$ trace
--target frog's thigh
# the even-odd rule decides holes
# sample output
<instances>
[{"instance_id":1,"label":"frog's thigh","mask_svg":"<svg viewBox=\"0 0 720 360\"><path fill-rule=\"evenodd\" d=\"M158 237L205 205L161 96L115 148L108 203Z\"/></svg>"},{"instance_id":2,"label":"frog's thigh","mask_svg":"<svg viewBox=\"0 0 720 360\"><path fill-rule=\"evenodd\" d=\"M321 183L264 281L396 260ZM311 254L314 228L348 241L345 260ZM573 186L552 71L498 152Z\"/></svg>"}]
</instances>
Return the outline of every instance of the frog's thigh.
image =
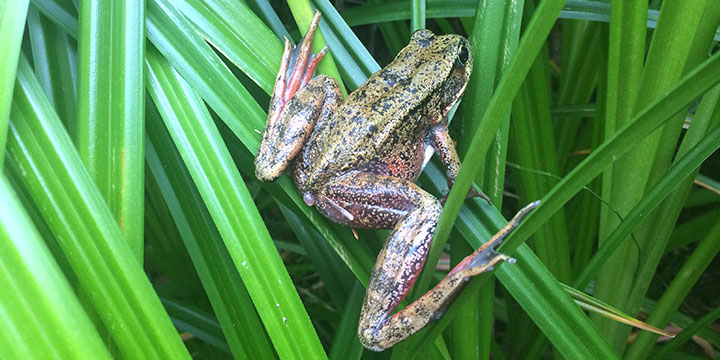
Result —
<instances>
[{"instance_id":1,"label":"frog's thigh","mask_svg":"<svg viewBox=\"0 0 720 360\"><path fill-rule=\"evenodd\" d=\"M297 155L316 123L325 121L333 115L336 108L342 100L342 93L336 80L325 75L319 75L311 80L290 99L274 119L272 113L267 122L258 150L255 161L257 177L262 180L273 180L280 176L291 160Z\"/></svg>"},{"instance_id":2,"label":"frog's thigh","mask_svg":"<svg viewBox=\"0 0 720 360\"><path fill-rule=\"evenodd\" d=\"M390 176L367 173L358 171L346 174L329 181L323 188L317 198L316 208L327 217L335 221L349 226L363 228L391 229L412 210L420 206L434 207L435 198L410 181Z\"/></svg>"},{"instance_id":3,"label":"frog's thigh","mask_svg":"<svg viewBox=\"0 0 720 360\"><path fill-rule=\"evenodd\" d=\"M387 317L402 300L414 283L424 263L435 228L442 209L437 199L411 182L403 179L383 175L355 172L340 177L327 184L316 201L319 210L335 220L357 226L382 225L394 224L394 228L379 255L371 276L362 310L359 328L360 340L366 347L377 350L389 347L423 327L431 318L432 310L417 313L426 318L407 322L403 318Z\"/></svg>"}]
</instances>

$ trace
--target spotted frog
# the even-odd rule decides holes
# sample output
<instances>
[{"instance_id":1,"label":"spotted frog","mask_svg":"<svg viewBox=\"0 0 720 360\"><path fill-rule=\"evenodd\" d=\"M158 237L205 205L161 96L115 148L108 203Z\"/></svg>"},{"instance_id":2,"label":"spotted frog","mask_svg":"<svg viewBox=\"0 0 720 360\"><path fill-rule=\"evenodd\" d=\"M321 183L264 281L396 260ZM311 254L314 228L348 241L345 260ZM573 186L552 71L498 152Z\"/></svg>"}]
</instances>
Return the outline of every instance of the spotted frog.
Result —
<instances>
[{"instance_id":1,"label":"spotted frog","mask_svg":"<svg viewBox=\"0 0 720 360\"><path fill-rule=\"evenodd\" d=\"M446 166L449 187L459 171L460 161L448 132L446 116L463 94L472 71L473 57L468 41L460 35L434 35L429 29L413 32L409 43L388 66L372 75L367 81L344 100L338 81L326 75L312 76L327 48L312 56L310 46L321 15L317 13L302 43L293 47L287 39L279 73L275 84L267 121L255 161L257 179L265 181L275 180L293 162L294 180L305 202L333 221L357 228L393 229L379 255L372 271L362 309L358 332L361 343L367 348L378 351L391 347L421 329L439 316L470 277L492 270L497 263L511 259L493 250L531 208L524 209L486 244L458 264L437 286L397 313L391 314L413 285L424 264L443 203L414 183L421 171L426 147L431 146ZM472 190L469 196L481 196L480 192Z\"/></svg>"}]
</instances>

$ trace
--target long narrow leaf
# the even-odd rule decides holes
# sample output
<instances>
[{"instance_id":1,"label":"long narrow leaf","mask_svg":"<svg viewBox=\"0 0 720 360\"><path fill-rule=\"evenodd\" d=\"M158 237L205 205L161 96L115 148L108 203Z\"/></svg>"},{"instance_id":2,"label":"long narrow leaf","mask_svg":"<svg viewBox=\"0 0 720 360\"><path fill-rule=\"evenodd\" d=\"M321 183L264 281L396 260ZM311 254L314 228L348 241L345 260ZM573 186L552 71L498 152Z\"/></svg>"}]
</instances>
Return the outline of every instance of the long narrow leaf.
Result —
<instances>
[{"instance_id":1,"label":"long narrow leaf","mask_svg":"<svg viewBox=\"0 0 720 360\"><path fill-rule=\"evenodd\" d=\"M20 359L45 358L81 359L89 356L96 359L107 359L111 358L97 332L73 292L62 272L46 247L30 219L12 190L5 176L0 176L0 224L0 285L5 290L0 293L0 320L5 328L0 333L0 346L3 350L3 357Z\"/></svg>"},{"instance_id":2,"label":"long narrow leaf","mask_svg":"<svg viewBox=\"0 0 720 360\"><path fill-rule=\"evenodd\" d=\"M111 213L94 184L65 130L34 76L27 60L23 56L19 64L17 85L13 100L13 108L8 147L8 160L21 170L22 178L54 234L83 287L123 355L128 358L190 358L187 353L136 257L132 253Z\"/></svg>"},{"instance_id":3,"label":"long narrow leaf","mask_svg":"<svg viewBox=\"0 0 720 360\"><path fill-rule=\"evenodd\" d=\"M197 190L158 113L154 111L147 114L147 125L146 160L151 173L158 182L160 192L167 204L205 290L234 356L238 358L268 358L273 356L271 345L238 272Z\"/></svg>"},{"instance_id":4,"label":"long narrow leaf","mask_svg":"<svg viewBox=\"0 0 720 360\"><path fill-rule=\"evenodd\" d=\"M244 183L233 163L229 153L203 102L190 86L156 50L147 52L147 67L150 92L181 155L205 203L242 278L279 355L284 358L324 358L325 354L290 278Z\"/></svg>"},{"instance_id":5,"label":"long narrow leaf","mask_svg":"<svg viewBox=\"0 0 720 360\"><path fill-rule=\"evenodd\" d=\"M35 6L31 6L28 15L28 29L32 50L33 67L37 78L72 138L77 135L77 44L61 28L46 17L38 12Z\"/></svg>"},{"instance_id":6,"label":"long narrow leaf","mask_svg":"<svg viewBox=\"0 0 720 360\"><path fill-rule=\"evenodd\" d=\"M3 164L9 117L11 109L12 96L15 85L15 78L23 31L28 8L28 0L19 0L17 1L3 1L0 4L0 33L3 37L0 41L0 54L4 54L0 59L0 165Z\"/></svg>"},{"instance_id":7,"label":"long narrow leaf","mask_svg":"<svg viewBox=\"0 0 720 360\"><path fill-rule=\"evenodd\" d=\"M144 53L144 2L139 0L116 2L92 0L81 2L79 41L79 71L78 92L85 95L78 98L77 146L81 157L101 193L108 203L133 251L141 262L143 249L144 161L144 80L142 68Z\"/></svg>"},{"instance_id":8,"label":"long narrow leaf","mask_svg":"<svg viewBox=\"0 0 720 360\"><path fill-rule=\"evenodd\" d=\"M148 36L183 77L190 80L193 87L203 98L240 140L247 150L253 155L256 151L266 114L234 77L228 76L230 72L190 24L172 5L162 0L153 0L148 7ZM372 266L373 257L363 245L353 240L350 232L346 229L340 234L315 210L307 208L288 176L281 176L272 186L280 187L287 196L278 198L287 206L296 210L311 222L331 244L360 280L366 282L369 277L369 270ZM236 110L243 109L242 113Z\"/></svg>"}]
</instances>

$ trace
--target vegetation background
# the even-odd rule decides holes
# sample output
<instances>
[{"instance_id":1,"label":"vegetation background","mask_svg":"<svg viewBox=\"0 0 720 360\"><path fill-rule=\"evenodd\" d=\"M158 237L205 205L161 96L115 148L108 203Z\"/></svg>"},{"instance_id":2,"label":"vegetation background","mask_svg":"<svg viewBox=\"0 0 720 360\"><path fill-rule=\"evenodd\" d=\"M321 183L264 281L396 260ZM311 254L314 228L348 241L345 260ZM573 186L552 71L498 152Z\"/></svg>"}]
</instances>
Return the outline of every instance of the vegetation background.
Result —
<instances>
[{"instance_id":1,"label":"vegetation background","mask_svg":"<svg viewBox=\"0 0 720 360\"><path fill-rule=\"evenodd\" d=\"M709 326L720 317L719 253L720 249L720 126L720 2L713 0L609 1L570 0L361 2L234 0L0 0L0 164L0 313L2 358L215 358L462 359L617 358L712 358L720 345L720 333ZM310 23L314 6L324 14L316 51L327 41L331 50L319 71L341 78L350 92L406 45L412 29L427 27L438 33L465 33L473 45L475 69L464 99L452 118L452 132L465 162L437 229L428 263L410 298L423 293L452 264L480 245L525 203L542 198L541 204L517 229L501 249L518 260L474 279L441 320L389 351L374 353L362 349L355 336L359 310L371 266L387 232L356 231L332 223L304 204L287 175L272 183L258 183L252 164L282 51L282 35L297 41ZM588 317L570 297L564 283L661 328L670 323L680 335L669 341L594 314ZM418 182L437 196L447 191L443 167L433 159ZM463 197L473 181L492 198L495 206Z\"/></svg>"}]
</instances>

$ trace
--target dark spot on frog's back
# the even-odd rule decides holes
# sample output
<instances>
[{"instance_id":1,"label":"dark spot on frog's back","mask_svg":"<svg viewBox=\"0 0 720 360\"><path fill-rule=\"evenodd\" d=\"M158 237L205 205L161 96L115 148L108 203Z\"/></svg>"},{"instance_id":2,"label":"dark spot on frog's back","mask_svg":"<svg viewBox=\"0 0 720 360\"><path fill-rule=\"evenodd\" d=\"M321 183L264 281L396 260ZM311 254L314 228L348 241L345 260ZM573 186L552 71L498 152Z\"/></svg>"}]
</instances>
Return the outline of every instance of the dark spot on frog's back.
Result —
<instances>
[{"instance_id":1,"label":"dark spot on frog's back","mask_svg":"<svg viewBox=\"0 0 720 360\"><path fill-rule=\"evenodd\" d=\"M373 124L370 124L368 128L368 133L369 135L373 135L377 132L378 128Z\"/></svg>"},{"instance_id":2,"label":"dark spot on frog's back","mask_svg":"<svg viewBox=\"0 0 720 360\"><path fill-rule=\"evenodd\" d=\"M432 43L433 37L428 37L430 38L424 38L419 40L418 43L420 45L423 47L427 47Z\"/></svg>"},{"instance_id":3,"label":"dark spot on frog's back","mask_svg":"<svg viewBox=\"0 0 720 360\"><path fill-rule=\"evenodd\" d=\"M365 121L365 117L358 115L353 115L353 116L349 118L349 121L354 124L359 125L360 125Z\"/></svg>"}]
</instances>

